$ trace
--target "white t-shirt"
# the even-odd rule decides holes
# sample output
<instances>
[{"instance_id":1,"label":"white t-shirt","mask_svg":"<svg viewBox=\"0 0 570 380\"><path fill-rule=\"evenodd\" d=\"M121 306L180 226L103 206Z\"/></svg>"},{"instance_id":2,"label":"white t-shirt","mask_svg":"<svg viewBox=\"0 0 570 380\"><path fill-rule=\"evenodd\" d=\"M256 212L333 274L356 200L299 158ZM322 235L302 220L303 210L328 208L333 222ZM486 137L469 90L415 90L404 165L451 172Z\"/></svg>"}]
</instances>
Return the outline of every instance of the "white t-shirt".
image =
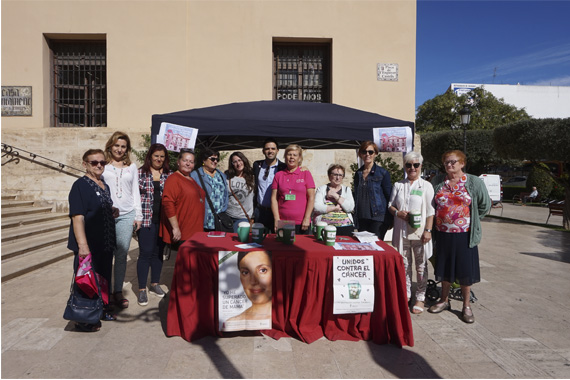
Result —
<instances>
[{"instance_id":1,"label":"white t-shirt","mask_svg":"<svg viewBox=\"0 0 570 380\"><path fill-rule=\"evenodd\" d=\"M121 216L135 210L135 220L142 221L142 211L137 168L134 163L129 166L119 169L110 164L106 165L102 177L110 189L113 202L113 206L118 208Z\"/></svg>"},{"instance_id":2,"label":"white t-shirt","mask_svg":"<svg viewBox=\"0 0 570 380\"><path fill-rule=\"evenodd\" d=\"M237 197L248 214L248 216L246 217L239 203L231 192L229 192L229 200L226 212L229 216L235 219L248 218L251 218L253 214L253 202L254 192L247 187L245 178L235 176L229 182L229 186Z\"/></svg>"}]
</instances>

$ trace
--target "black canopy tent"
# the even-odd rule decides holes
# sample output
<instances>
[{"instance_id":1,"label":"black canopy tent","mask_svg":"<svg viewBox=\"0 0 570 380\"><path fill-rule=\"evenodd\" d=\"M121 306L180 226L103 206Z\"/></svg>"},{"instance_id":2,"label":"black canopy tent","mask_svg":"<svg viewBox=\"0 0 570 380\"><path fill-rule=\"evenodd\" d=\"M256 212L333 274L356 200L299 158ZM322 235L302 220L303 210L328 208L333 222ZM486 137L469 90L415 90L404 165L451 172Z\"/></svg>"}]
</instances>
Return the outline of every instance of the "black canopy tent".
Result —
<instances>
[{"instance_id":1,"label":"black canopy tent","mask_svg":"<svg viewBox=\"0 0 570 380\"><path fill-rule=\"evenodd\" d=\"M263 141L269 136L277 139L282 146L295 143L304 148L323 149L357 148L360 142L373 139L373 128L410 126L413 132L413 123L334 104L305 102L292 100L273 100L236 103L194 109L152 116L152 141L155 142L160 129L161 123L165 122L199 129L197 144L207 146L219 150L261 148Z\"/></svg>"}]
</instances>

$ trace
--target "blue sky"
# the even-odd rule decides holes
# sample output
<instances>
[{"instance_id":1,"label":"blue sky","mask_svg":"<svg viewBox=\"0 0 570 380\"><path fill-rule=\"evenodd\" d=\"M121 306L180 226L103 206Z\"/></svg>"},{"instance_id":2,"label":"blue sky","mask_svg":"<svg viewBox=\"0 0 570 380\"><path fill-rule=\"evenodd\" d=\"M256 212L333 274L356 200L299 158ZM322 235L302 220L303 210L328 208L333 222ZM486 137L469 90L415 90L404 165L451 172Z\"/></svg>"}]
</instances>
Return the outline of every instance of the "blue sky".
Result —
<instances>
[{"instance_id":1,"label":"blue sky","mask_svg":"<svg viewBox=\"0 0 570 380\"><path fill-rule=\"evenodd\" d=\"M558 1L445 1L417 0L416 108L427 100L445 92L451 83L517 84L570 86L570 0Z\"/></svg>"}]
</instances>

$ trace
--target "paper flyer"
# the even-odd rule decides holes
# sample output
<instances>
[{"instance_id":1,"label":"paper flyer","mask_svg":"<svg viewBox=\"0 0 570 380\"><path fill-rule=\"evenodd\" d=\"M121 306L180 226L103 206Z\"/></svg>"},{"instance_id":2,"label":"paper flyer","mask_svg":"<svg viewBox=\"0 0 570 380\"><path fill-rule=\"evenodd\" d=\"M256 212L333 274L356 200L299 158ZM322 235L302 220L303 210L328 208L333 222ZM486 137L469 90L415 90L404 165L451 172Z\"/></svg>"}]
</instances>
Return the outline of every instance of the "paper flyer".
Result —
<instances>
[{"instance_id":1,"label":"paper flyer","mask_svg":"<svg viewBox=\"0 0 570 380\"><path fill-rule=\"evenodd\" d=\"M194 149L198 133L198 129L164 122L162 122L158 135L157 134L156 142L166 146L167 150L177 152L184 148Z\"/></svg>"},{"instance_id":2,"label":"paper flyer","mask_svg":"<svg viewBox=\"0 0 570 380\"><path fill-rule=\"evenodd\" d=\"M219 251L219 259L218 314L220 331L261 330L272 328L272 266L271 253L260 249L256 251Z\"/></svg>"},{"instance_id":3,"label":"paper flyer","mask_svg":"<svg viewBox=\"0 0 570 380\"><path fill-rule=\"evenodd\" d=\"M374 142L376 143L381 153L382 152L411 152L413 149L413 145L412 132L411 128L406 126L407 127L378 128L373 129Z\"/></svg>"},{"instance_id":4,"label":"paper flyer","mask_svg":"<svg viewBox=\"0 0 570 380\"><path fill-rule=\"evenodd\" d=\"M334 297L333 314L340 314L363 313L372 312L374 308L375 291L374 290L374 263L373 256L333 256L333 287Z\"/></svg>"}]
</instances>

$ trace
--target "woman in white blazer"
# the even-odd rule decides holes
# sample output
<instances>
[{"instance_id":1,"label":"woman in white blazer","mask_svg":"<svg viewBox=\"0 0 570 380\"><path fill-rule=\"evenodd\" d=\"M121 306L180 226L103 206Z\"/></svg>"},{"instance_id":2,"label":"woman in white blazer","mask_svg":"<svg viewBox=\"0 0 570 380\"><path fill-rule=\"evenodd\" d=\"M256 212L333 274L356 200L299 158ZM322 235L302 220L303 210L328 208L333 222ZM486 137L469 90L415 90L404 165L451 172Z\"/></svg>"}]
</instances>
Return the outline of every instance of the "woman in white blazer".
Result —
<instances>
[{"instance_id":1,"label":"woman in white blazer","mask_svg":"<svg viewBox=\"0 0 570 380\"><path fill-rule=\"evenodd\" d=\"M334 164L328 168L329 183L318 188L316 192L314 206L314 223L322 221L337 228L337 235L346 236L351 236L354 230L354 226L352 214L355 205L353 196L350 188L342 184L345 174L345 170L342 165Z\"/></svg>"},{"instance_id":2,"label":"woman in white blazer","mask_svg":"<svg viewBox=\"0 0 570 380\"><path fill-rule=\"evenodd\" d=\"M392 245L403 255L406 272L406 280L408 301L411 299L412 253L415 262L417 275L416 301L411 313L418 314L423 312L428 275L428 260L431 256L433 251L432 242L432 230L435 211L432 203L434 195L434 190L431 184L420 177L423 161L423 157L418 152L410 152L404 156L405 171L408 177L394 184L388 207L389 212L395 216ZM410 221L412 214L421 214L419 227L415 228Z\"/></svg>"}]
</instances>

